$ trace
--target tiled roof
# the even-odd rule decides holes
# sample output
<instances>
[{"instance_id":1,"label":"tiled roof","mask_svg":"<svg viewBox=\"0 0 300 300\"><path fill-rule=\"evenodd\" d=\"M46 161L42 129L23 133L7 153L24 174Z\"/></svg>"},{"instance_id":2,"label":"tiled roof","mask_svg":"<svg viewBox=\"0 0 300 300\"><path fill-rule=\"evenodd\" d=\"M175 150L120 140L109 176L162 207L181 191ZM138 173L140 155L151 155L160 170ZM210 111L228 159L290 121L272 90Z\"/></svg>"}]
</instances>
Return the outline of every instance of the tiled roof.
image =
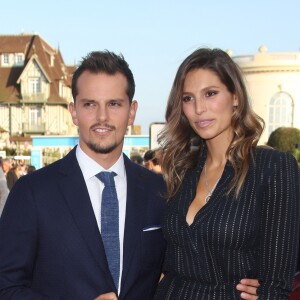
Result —
<instances>
[{"instance_id":1,"label":"tiled roof","mask_svg":"<svg viewBox=\"0 0 300 300\"><path fill-rule=\"evenodd\" d=\"M15 103L19 103L20 99L20 96L19 85L16 84L16 82L21 73L22 69L23 68L0 68L0 103L2 102Z\"/></svg>"},{"instance_id":2,"label":"tiled roof","mask_svg":"<svg viewBox=\"0 0 300 300\"><path fill-rule=\"evenodd\" d=\"M24 53L25 57L25 64L21 67L15 67L10 68L6 67L0 67L0 102L17 103L21 100L20 95L19 86L16 82L19 77L26 66L26 65L34 53L37 57L41 67L44 71L46 76L50 81L50 96L47 101L50 103L68 103L67 99L61 98L59 95L59 80L63 80L65 85L70 87L72 74L76 67L74 66L66 66L59 50L53 48L44 40L38 35L32 35L22 34L20 35L0 35L0 54L5 53ZM51 67L51 54L54 58L54 63Z\"/></svg>"},{"instance_id":3,"label":"tiled roof","mask_svg":"<svg viewBox=\"0 0 300 300\"><path fill-rule=\"evenodd\" d=\"M68 65L67 67L66 65L67 75L68 73L67 81L67 85L71 87L73 73L74 73L77 67L74 65Z\"/></svg>"}]
</instances>

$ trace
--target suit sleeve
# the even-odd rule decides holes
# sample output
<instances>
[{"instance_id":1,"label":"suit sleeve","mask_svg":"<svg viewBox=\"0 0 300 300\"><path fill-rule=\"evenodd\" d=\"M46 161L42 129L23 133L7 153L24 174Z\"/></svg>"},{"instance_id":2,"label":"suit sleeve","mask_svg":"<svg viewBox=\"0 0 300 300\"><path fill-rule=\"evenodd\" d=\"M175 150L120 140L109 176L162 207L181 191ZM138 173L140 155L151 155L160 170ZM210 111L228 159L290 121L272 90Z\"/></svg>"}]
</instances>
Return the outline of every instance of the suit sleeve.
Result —
<instances>
[{"instance_id":1,"label":"suit sleeve","mask_svg":"<svg viewBox=\"0 0 300 300\"><path fill-rule=\"evenodd\" d=\"M270 299L277 300L288 299L289 292L291 288L293 278L295 271L297 260L299 232L299 203L300 199L299 192L300 188L299 175L299 170L296 161L290 154L284 153L280 153L275 159L270 161L269 166L269 171L265 179L264 186L264 195L262 201L262 206L260 226L260 275L261 284L258 290L259 299Z\"/></svg>"},{"instance_id":2,"label":"suit sleeve","mask_svg":"<svg viewBox=\"0 0 300 300\"><path fill-rule=\"evenodd\" d=\"M34 270L34 266L37 249L37 218L36 209L33 196L30 189L30 185L27 181L26 176L18 181L13 188L8 197L7 202L0 219L0 300L10 299L35 300L50 299L42 295L35 293L30 289L32 274Z\"/></svg>"}]
</instances>

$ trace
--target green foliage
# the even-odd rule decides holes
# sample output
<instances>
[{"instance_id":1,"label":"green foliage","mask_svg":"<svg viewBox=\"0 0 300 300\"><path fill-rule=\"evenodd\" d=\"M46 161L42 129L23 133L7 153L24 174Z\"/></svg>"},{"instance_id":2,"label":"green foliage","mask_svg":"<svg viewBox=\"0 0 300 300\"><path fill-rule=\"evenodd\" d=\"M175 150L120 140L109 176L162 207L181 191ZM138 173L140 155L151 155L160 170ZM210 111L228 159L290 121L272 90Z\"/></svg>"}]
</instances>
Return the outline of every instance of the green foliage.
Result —
<instances>
[{"instance_id":1,"label":"green foliage","mask_svg":"<svg viewBox=\"0 0 300 300\"><path fill-rule=\"evenodd\" d=\"M299 149L295 149L293 153L293 154L297 160L299 163L300 161L300 150Z\"/></svg>"},{"instance_id":2,"label":"green foliage","mask_svg":"<svg viewBox=\"0 0 300 300\"><path fill-rule=\"evenodd\" d=\"M27 149L28 150L24 150L18 151L16 147L3 147L5 148L1 148L0 150L2 150L6 152L6 156L8 157L12 157L18 155L30 156L31 154L31 150Z\"/></svg>"},{"instance_id":3,"label":"green foliage","mask_svg":"<svg viewBox=\"0 0 300 300\"><path fill-rule=\"evenodd\" d=\"M56 161L61 158L61 154L58 148L45 148L43 151L42 155L42 159L43 165L47 165L52 163Z\"/></svg>"},{"instance_id":4,"label":"green foliage","mask_svg":"<svg viewBox=\"0 0 300 300\"><path fill-rule=\"evenodd\" d=\"M300 158L299 155L300 157L299 151L300 150L296 149L296 145L300 145L300 130L296 128L288 127L280 127L271 133L267 145L279 150L292 153L296 158L299 162Z\"/></svg>"},{"instance_id":5,"label":"green foliage","mask_svg":"<svg viewBox=\"0 0 300 300\"><path fill-rule=\"evenodd\" d=\"M6 151L6 156L11 157L17 155L17 152L15 148L4 147L3 150Z\"/></svg>"}]
</instances>

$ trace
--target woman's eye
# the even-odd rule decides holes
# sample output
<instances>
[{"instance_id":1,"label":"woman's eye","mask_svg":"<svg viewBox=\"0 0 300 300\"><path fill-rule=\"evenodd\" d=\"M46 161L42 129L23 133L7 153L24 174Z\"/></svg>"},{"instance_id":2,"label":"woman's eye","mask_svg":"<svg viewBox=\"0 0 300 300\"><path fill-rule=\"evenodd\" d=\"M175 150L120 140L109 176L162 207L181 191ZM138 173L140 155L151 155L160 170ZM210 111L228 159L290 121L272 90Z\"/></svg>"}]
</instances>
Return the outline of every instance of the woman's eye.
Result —
<instances>
[{"instance_id":1,"label":"woman's eye","mask_svg":"<svg viewBox=\"0 0 300 300\"><path fill-rule=\"evenodd\" d=\"M183 100L184 102L188 102L192 100L192 97L187 95L185 95L184 97L183 95Z\"/></svg>"},{"instance_id":2,"label":"woman's eye","mask_svg":"<svg viewBox=\"0 0 300 300\"><path fill-rule=\"evenodd\" d=\"M217 92L213 90L209 90L211 91L207 91L206 96L207 97L211 97L217 94Z\"/></svg>"}]
</instances>

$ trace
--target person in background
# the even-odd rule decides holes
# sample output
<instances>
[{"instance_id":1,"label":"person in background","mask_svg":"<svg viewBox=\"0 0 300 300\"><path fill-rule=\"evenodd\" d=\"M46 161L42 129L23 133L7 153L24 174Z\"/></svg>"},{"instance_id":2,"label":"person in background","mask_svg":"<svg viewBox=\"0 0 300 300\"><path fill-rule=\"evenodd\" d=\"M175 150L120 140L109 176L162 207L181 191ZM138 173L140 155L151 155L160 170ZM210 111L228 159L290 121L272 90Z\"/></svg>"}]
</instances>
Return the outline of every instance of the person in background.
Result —
<instances>
[{"instance_id":1,"label":"person in background","mask_svg":"<svg viewBox=\"0 0 300 300\"><path fill-rule=\"evenodd\" d=\"M149 150L145 152L144 157L144 163L145 167L154 172L157 173L161 174L160 157L160 150L158 149L152 149L154 150Z\"/></svg>"},{"instance_id":2,"label":"person in background","mask_svg":"<svg viewBox=\"0 0 300 300\"><path fill-rule=\"evenodd\" d=\"M133 154L130 156L130 160L134 163L138 164L139 165L143 165L143 159L141 155L139 154Z\"/></svg>"},{"instance_id":3,"label":"person in background","mask_svg":"<svg viewBox=\"0 0 300 300\"><path fill-rule=\"evenodd\" d=\"M2 159L2 168L5 175L6 176L9 171L12 167L12 163L10 159L8 158L4 158L6 159Z\"/></svg>"},{"instance_id":4,"label":"person in background","mask_svg":"<svg viewBox=\"0 0 300 300\"><path fill-rule=\"evenodd\" d=\"M3 170L3 161L1 157L0 160L0 218L8 195L9 193L8 186L7 188L7 183L4 171Z\"/></svg>"},{"instance_id":5,"label":"person in background","mask_svg":"<svg viewBox=\"0 0 300 300\"><path fill-rule=\"evenodd\" d=\"M23 176L23 170L21 165L15 164L14 165L8 172L6 176L7 182L7 186L10 191L12 188L21 176Z\"/></svg>"},{"instance_id":6,"label":"person in background","mask_svg":"<svg viewBox=\"0 0 300 300\"><path fill-rule=\"evenodd\" d=\"M29 165L27 168L27 174L30 174L34 172L35 170L36 172L36 167L32 165Z\"/></svg>"},{"instance_id":7,"label":"person in background","mask_svg":"<svg viewBox=\"0 0 300 300\"><path fill-rule=\"evenodd\" d=\"M23 176L27 174L27 172L28 164L27 166L24 162L20 162L19 164L21 168L20 169L20 176Z\"/></svg>"},{"instance_id":8,"label":"person in background","mask_svg":"<svg viewBox=\"0 0 300 300\"><path fill-rule=\"evenodd\" d=\"M166 110L166 127L159 139L162 150L162 170L168 187L168 203L163 222L163 230L167 243L167 248L163 269L164 276L160 283L154 300L241 299L249 299L249 295L239 292L241 278L256 278L260 280L256 299L277 300L288 299L297 262L299 231L300 180L299 171L295 158L290 154L263 147L256 147L263 129L263 120L254 113L249 104L249 100L241 72L236 64L227 53L219 49L210 49L202 48L195 51L184 60L177 71L170 94Z\"/></svg>"}]
</instances>

